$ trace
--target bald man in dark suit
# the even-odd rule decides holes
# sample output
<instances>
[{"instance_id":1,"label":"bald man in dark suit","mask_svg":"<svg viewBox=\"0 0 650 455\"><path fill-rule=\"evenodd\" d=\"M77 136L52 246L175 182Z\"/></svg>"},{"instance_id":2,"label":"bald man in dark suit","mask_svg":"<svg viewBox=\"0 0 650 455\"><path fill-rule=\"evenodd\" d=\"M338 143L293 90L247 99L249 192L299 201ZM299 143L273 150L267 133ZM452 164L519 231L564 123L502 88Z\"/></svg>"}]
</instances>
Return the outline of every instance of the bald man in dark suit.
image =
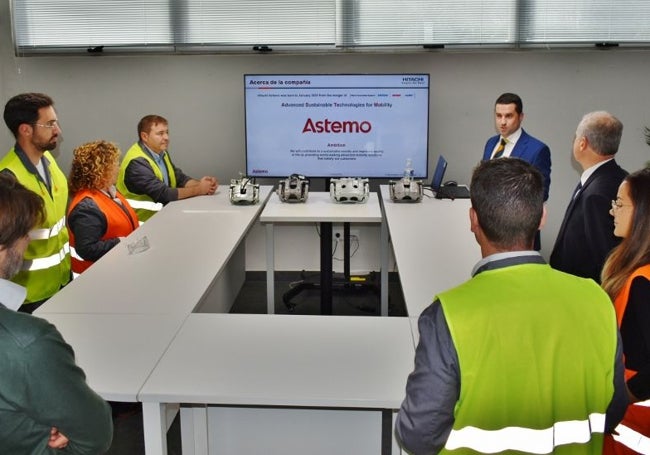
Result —
<instances>
[{"instance_id":1,"label":"bald man in dark suit","mask_svg":"<svg viewBox=\"0 0 650 455\"><path fill-rule=\"evenodd\" d=\"M607 255L620 241L614 234L613 218L609 214L611 203L616 197L618 187L628 173L617 164L614 157L618 150L623 128L622 124L615 116L603 111L597 111L585 115L578 126L573 145L573 156L583 169L580 181L569 203L550 258L550 265L555 269L600 282L600 274Z\"/></svg>"}]
</instances>

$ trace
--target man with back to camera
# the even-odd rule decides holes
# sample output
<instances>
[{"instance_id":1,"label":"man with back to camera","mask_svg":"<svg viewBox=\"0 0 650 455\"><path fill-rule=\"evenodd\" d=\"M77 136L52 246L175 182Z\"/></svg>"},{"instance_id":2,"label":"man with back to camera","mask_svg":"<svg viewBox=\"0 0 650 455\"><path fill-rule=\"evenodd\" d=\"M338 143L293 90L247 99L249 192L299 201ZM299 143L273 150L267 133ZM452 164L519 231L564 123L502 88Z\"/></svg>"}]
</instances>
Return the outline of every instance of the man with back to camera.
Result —
<instances>
[{"instance_id":1,"label":"man with back to camera","mask_svg":"<svg viewBox=\"0 0 650 455\"><path fill-rule=\"evenodd\" d=\"M218 186L217 178L209 176L205 176L198 180L189 177L173 164L167 150L169 143L169 134L168 121L163 117L156 115L147 115L141 119L138 125L138 132L139 140L127 152L121 164L117 185L118 190L125 196L129 203L135 210L141 223L147 220L169 202L201 195L211 195L215 193Z\"/></svg>"},{"instance_id":2,"label":"man with back to camera","mask_svg":"<svg viewBox=\"0 0 650 455\"><path fill-rule=\"evenodd\" d=\"M0 385L0 452L8 454L46 454L57 453L59 449L66 449L64 453L94 455L105 452L110 446L112 438L112 417L109 405L87 386L84 372L76 365L73 351L53 325L42 319L15 311L23 302L26 292L25 288L8 280L21 269L24 252L30 241L29 233L46 217L43 198L23 186L9 175L0 175L0 367L2 374Z\"/></svg>"},{"instance_id":3,"label":"man with back to camera","mask_svg":"<svg viewBox=\"0 0 650 455\"><path fill-rule=\"evenodd\" d=\"M506 158L481 162L474 171L471 183L470 227L481 249L482 258L474 268L471 280L440 294L419 318L419 341L415 356L415 366L407 381L406 394L396 421L397 436L404 448L415 454L466 452L495 453L515 450L522 453L601 454L604 432L611 432L622 418L628 402L623 375L622 350L613 307L607 295L592 281L553 270L533 248L535 234L546 218L542 175L531 165L519 159Z\"/></svg>"},{"instance_id":4,"label":"man with back to camera","mask_svg":"<svg viewBox=\"0 0 650 455\"><path fill-rule=\"evenodd\" d=\"M616 198L619 185L628 173L617 164L614 158L618 150L624 125L617 118L605 111L597 111L586 114L578 125L573 144L573 156L583 170L579 183L566 210L550 259L550 265L556 269L579 276L592 279L600 284L601 271L608 254L621 240L614 235L613 219L609 213L612 200Z\"/></svg>"},{"instance_id":5,"label":"man with back to camera","mask_svg":"<svg viewBox=\"0 0 650 455\"><path fill-rule=\"evenodd\" d=\"M511 157L523 159L533 165L542 173L544 180L544 201L548 201L550 186L551 162L550 150L547 145L527 133L521 126L524 117L522 100L518 95L511 93L504 93L498 97L495 103L495 126L498 134L488 139L484 148L483 161L503 157ZM540 251L541 245L539 232L535 239L535 249Z\"/></svg>"},{"instance_id":6,"label":"man with back to camera","mask_svg":"<svg viewBox=\"0 0 650 455\"><path fill-rule=\"evenodd\" d=\"M25 252L22 268L12 281L27 288L26 300L19 311L31 313L57 292L60 288L68 283L71 277L70 255L67 230L65 226L66 207L68 200L68 189L67 180L50 153L57 145L61 131L53 101L49 96L39 93L25 93L13 97L6 103L4 111L4 120L16 140L14 147L0 160L0 171L12 175L27 188L41 196L44 202L46 216L42 224L36 226L30 233L30 242Z\"/></svg>"}]
</instances>

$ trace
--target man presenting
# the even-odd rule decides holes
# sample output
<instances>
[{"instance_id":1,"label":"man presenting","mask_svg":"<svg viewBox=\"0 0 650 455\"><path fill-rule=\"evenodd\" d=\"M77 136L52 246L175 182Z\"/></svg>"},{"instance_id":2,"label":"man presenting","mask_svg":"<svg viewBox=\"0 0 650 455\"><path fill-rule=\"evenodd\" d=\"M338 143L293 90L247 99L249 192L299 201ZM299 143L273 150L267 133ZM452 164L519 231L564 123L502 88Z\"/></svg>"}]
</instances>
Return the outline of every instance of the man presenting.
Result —
<instances>
[{"instance_id":1,"label":"man presenting","mask_svg":"<svg viewBox=\"0 0 650 455\"><path fill-rule=\"evenodd\" d=\"M549 196L551 164L550 150L548 146L537 139L529 135L521 126L524 117L522 100L518 95L511 93L504 93L498 97L495 103L495 126L498 134L490 138L486 143L483 156L483 161L503 157L511 157L523 159L537 168L542 174L544 181L544 202Z\"/></svg>"},{"instance_id":2,"label":"man presenting","mask_svg":"<svg viewBox=\"0 0 650 455\"><path fill-rule=\"evenodd\" d=\"M627 402L623 373L622 353L613 306L608 297L596 283L551 269L532 247L535 234L545 219L543 177L533 166L519 159L505 158L481 162L474 172L471 183L470 226L481 249L483 259L474 267L472 279L454 289L441 293L419 318L419 343L416 350L414 370L408 378L405 398L396 421L397 436L404 448L416 454L467 452L494 453L506 452L531 453L601 454L604 432L612 431L624 414Z\"/></svg>"},{"instance_id":3,"label":"man presenting","mask_svg":"<svg viewBox=\"0 0 650 455\"><path fill-rule=\"evenodd\" d=\"M215 177L205 176L198 180L189 177L173 164L167 150L169 143L169 131L167 119L157 115L147 115L141 119L138 125L138 132L139 140L127 152L121 164L118 178L117 187L135 210L141 223L147 220L169 202L201 195L210 195L215 193L219 183Z\"/></svg>"},{"instance_id":4,"label":"man presenting","mask_svg":"<svg viewBox=\"0 0 650 455\"><path fill-rule=\"evenodd\" d=\"M53 101L49 96L38 93L25 93L13 97L6 103L4 111L4 120L16 139L15 145L0 161L0 172L12 175L27 188L41 196L45 205L45 219L30 232L30 242L25 252L23 267L13 279L14 282L27 288L26 300L20 311L31 313L70 281L71 275L70 253L65 218L68 199L68 188L67 181L50 152L56 147L61 131Z\"/></svg>"}]
</instances>

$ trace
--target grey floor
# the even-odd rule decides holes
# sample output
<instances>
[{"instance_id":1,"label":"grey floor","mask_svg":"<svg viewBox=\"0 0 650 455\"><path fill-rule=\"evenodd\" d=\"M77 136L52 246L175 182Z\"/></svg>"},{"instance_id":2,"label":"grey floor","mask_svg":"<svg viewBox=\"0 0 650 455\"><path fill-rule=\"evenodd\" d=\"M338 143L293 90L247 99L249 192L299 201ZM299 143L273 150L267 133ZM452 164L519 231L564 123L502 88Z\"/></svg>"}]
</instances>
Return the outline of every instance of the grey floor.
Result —
<instances>
[{"instance_id":1,"label":"grey floor","mask_svg":"<svg viewBox=\"0 0 650 455\"><path fill-rule=\"evenodd\" d=\"M379 287L378 274L372 274L364 277L358 277L354 284L347 283L339 275L335 276L332 297L333 315L379 316ZM314 315L321 314L320 292L318 288L304 290L285 303L283 299L284 294L300 283L319 283L319 272L276 272L275 295L275 314L303 314ZM113 442L108 454L113 455L137 455L144 454L144 445L141 408L136 404L114 404L114 435ZM231 308L231 313L247 313L262 314L266 313L266 272L248 272L245 283ZM389 273L389 316L407 316L401 288L397 273ZM178 415L168 433L168 455L181 455L180 424Z\"/></svg>"},{"instance_id":2,"label":"grey floor","mask_svg":"<svg viewBox=\"0 0 650 455\"><path fill-rule=\"evenodd\" d=\"M275 314L297 314L316 315L321 314L320 295L320 288L310 288L310 284L318 285L320 278L319 272L276 272L275 293ZM380 312L379 287L379 274L374 272L368 275L356 276L354 282L344 281L342 274L335 274L333 283L332 300L333 315L345 315L378 316ZM266 289L265 272L247 272L246 282L231 309L231 313L266 313ZM402 292L397 273L389 273L388 287L389 301L389 316L407 316ZM285 293L304 283L304 290L285 303Z\"/></svg>"}]
</instances>

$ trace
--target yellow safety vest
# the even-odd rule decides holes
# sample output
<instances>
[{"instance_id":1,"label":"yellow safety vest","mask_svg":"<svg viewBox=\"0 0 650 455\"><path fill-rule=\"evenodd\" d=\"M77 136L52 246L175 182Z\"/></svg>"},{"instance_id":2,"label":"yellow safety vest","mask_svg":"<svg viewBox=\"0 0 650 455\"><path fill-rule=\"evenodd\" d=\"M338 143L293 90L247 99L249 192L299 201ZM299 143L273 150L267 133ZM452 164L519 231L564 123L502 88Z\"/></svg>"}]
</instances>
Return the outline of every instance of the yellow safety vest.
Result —
<instances>
[{"instance_id":1,"label":"yellow safety vest","mask_svg":"<svg viewBox=\"0 0 650 455\"><path fill-rule=\"evenodd\" d=\"M461 391L455 410L455 421L443 453L528 453L601 454L606 411L614 392L614 376L617 335L615 314L609 298L595 282L552 270L547 264L523 264L481 272L468 282L438 296L459 358Z\"/></svg>"},{"instance_id":2,"label":"yellow safety vest","mask_svg":"<svg viewBox=\"0 0 650 455\"><path fill-rule=\"evenodd\" d=\"M150 218L156 213L162 209L163 204L156 202L146 194L139 194L131 192L125 185L125 178L126 170L131 161L138 158L143 158L148 161L155 175L159 180L163 181L163 175L155 161L142 148L139 143L135 142L127 152L121 164L116 187L124 196L137 214L141 224ZM173 166L168 154L165 152L164 160L168 173L170 187L176 188L176 178Z\"/></svg>"},{"instance_id":3,"label":"yellow safety vest","mask_svg":"<svg viewBox=\"0 0 650 455\"><path fill-rule=\"evenodd\" d=\"M26 303L41 301L52 296L64 285L70 281L71 273L70 254L66 224L66 207L68 200L68 187L66 178L59 168L50 152L46 151L43 156L49 163L45 167L50 176L51 182L51 193L39 175L33 173L26 168L13 147L0 162L0 170L8 168L22 185L41 196L44 202L46 219L42 225L36 227L29 233L30 241L24 255L23 269L11 280L27 289Z\"/></svg>"}]
</instances>

